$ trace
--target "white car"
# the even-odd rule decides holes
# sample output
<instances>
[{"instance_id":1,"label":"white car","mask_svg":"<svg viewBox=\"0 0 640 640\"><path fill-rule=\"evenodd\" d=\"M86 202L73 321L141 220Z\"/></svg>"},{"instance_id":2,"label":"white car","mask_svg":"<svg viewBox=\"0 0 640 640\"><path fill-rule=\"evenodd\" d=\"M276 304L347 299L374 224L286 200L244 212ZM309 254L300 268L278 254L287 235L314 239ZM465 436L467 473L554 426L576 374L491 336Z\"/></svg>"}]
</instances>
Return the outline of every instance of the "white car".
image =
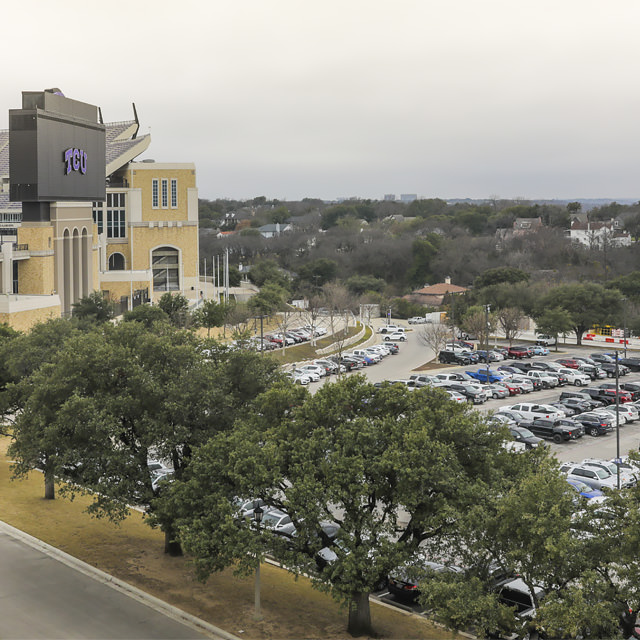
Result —
<instances>
[{"instance_id":1,"label":"white car","mask_svg":"<svg viewBox=\"0 0 640 640\"><path fill-rule=\"evenodd\" d=\"M395 333L385 334L383 338L385 342L406 341L406 336L404 332L393 332Z\"/></svg>"},{"instance_id":2,"label":"white car","mask_svg":"<svg viewBox=\"0 0 640 640\"><path fill-rule=\"evenodd\" d=\"M442 387L441 387L449 396L451 400L457 403L467 403L467 398L463 395L455 391L446 389Z\"/></svg>"},{"instance_id":3,"label":"white car","mask_svg":"<svg viewBox=\"0 0 640 640\"><path fill-rule=\"evenodd\" d=\"M326 376L326 368L319 365L313 364L306 364L297 368L306 374L310 373L318 375L320 377Z\"/></svg>"},{"instance_id":4,"label":"white car","mask_svg":"<svg viewBox=\"0 0 640 640\"><path fill-rule=\"evenodd\" d=\"M605 469L607 470L616 477L616 485L617 483L617 479L618 467L620 470L621 485L631 486L636 484L638 478L637 474L630 470L624 468L615 464L616 463L605 460L592 458L587 458L582 461L582 465Z\"/></svg>"},{"instance_id":5,"label":"white car","mask_svg":"<svg viewBox=\"0 0 640 640\"><path fill-rule=\"evenodd\" d=\"M393 333L401 331L403 332L405 328L398 325L383 325L378 331L378 333L385 334L389 333Z\"/></svg>"},{"instance_id":6,"label":"white car","mask_svg":"<svg viewBox=\"0 0 640 640\"><path fill-rule=\"evenodd\" d=\"M575 386L584 386L589 385L591 381L590 377L586 374L577 370L572 369L568 368L561 368L557 372L566 378L569 384L573 384Z\"/></svg>"},{"instance_id":7,"label":"white car","mask_svg":"<svg viewBox=\"0 0 640 640\"><path fill-rule=\"evenodd\" d=\"M545 388L552 388L558 386L558 378L552 376L542 371L536 370L529 370L526 374L527 377L537 380L541 382Z\"/></svg>"},{"instance_id":8,"label":"white car","mask_svg":"<svg viewBox=\"0 0 640 640\"><path fill-rule=\"evenodd\" d=\"M530 420L534 420L536 418L542 418L554 420L566 417L566 414L555 407L548 405L532 403L518 403L508 408L517 411Z\"/></svg>"},{"instance_id":9,"label":"white car","mask_svg":"<svg viewBox=\"0 0 640 640\"><path fill-rule=\"evenodd\" d=\"M301 371L293 370L287 374L294 384L304 385L308 385L311 380L310 376ZM316 379L319 380L319 375Z\"/></svg>"},{"instance_id":10,"label":"white car","mask_svg":"<svg viewBox=\"0 0 640 640\"><path fill-rule=\"evenodd\" d=\"M427 319L423 316L416 316L408 319L408 323L411 324L425 324Z\"/></svg>"}]
</instances>

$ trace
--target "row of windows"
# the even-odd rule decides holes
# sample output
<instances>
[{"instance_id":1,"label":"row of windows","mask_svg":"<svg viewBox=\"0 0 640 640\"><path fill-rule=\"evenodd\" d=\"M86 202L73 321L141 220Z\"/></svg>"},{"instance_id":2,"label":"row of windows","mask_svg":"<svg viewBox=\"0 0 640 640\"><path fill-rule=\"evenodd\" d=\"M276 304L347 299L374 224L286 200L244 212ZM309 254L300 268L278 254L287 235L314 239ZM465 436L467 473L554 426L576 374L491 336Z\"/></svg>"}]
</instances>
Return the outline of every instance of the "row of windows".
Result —
<instances>
[{"instance_id":1,"label":"row of windows","mask_svg":"<svg viewBox=\"0 0 640 640\"><path fill-rule=\"evenodd\" d=\"M126 193L107 193L106 206L106 225L108 238L122 238L126 237ZM98 228L98 234L102 234L104 230L105 214L104 202L93 202L93 219Z\"/></svg>"},{"instance_id":2,"label":"row of windows","mask_svg":"<svg viewBox=\"0 0 640 640\"><path fill-rule=\"evenodd\" d=\"M155 291L167 291L179 289L179 255L178 250L171 247L161 247L152 252L153 287ZM108 265L109 271L125 270L125 259L123 254L115 252L109 256Z\"/></svg>"},{"instance_id":3,"label":"row of windows","mask_svg":"<svg viewBox=\"0 0 640 640\"><path fill-rule=\"evenodd\" d=\"M177 179L156 179L158 178L152 180L152 208L169 208L169 196L170 198L170 208L175 209L178 207L178 194ZM170 192L169 189L169 181L170 183Z\"/></svg>"}]
</instances>

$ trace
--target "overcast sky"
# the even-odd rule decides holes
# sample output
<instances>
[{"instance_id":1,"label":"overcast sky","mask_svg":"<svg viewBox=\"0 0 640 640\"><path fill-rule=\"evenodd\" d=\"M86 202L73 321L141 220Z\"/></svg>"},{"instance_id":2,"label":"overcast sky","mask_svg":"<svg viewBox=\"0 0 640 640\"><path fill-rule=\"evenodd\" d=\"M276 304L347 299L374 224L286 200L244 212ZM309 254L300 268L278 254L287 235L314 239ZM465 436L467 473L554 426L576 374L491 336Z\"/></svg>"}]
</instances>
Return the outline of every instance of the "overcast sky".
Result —
<instances>
[{"instance_id":1,"label":"overcast sky","mask_svg":"<svg viewBox=\"0 0 640 640\"><path fill-rule=\"evenodd\" d=\"M143 133L151 132L152 142L144 157L161 161L196 162L200 198L247 198L261 195L280 199L360 197L382 198L385 193L416 193L422 197L640 198L638 143L640 128L640 2L636 0L266 0L111 0L107 3L75 0L23 0L3 3L0 15L4 61L0 88L0 129L8 129L8 109L21 107L21 91L58 87L69 97L101 106L105 122L131 119L135 101Z\"/></svg>"}]
</instances>

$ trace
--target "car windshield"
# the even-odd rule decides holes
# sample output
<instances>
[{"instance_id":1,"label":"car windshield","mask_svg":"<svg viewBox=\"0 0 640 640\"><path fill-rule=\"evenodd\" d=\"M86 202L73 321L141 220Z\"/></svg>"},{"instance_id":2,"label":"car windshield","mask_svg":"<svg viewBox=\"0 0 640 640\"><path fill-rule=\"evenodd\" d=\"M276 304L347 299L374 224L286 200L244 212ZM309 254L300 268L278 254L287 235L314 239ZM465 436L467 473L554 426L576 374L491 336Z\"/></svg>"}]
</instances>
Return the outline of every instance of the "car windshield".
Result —
<instances>
[{"instance_id":1,"label":"car windshield","mask_svg":"<svg viewBox=\"0 0 640 640\"><path fill-rule=\"evenodd\" d=\"M519 427L513 430L517 431L522 437L534 437L533 433L527 429L522 427Z\"/></svg>"},{"instance_id":2,"label":"car windshield","mask_svg":"<svg viewBox=\"0 0 640 640\"><path fill-rule=\"evenodd\" d=\"M614 475L610 473L604 469L599 468L595 468L594 470L600 479L605 479Z\"/></svg>"},{"instance_id":3,"label":"car windshield","mask_svg":"<svg viewBox=\"0 0 640 640\"><path fill-rule=\"evenodd\" d=\"M580 481L574 481L571 483L577 491L582 492L590 492L592 489L584 483Z\"/></svg>"}]
</instances>

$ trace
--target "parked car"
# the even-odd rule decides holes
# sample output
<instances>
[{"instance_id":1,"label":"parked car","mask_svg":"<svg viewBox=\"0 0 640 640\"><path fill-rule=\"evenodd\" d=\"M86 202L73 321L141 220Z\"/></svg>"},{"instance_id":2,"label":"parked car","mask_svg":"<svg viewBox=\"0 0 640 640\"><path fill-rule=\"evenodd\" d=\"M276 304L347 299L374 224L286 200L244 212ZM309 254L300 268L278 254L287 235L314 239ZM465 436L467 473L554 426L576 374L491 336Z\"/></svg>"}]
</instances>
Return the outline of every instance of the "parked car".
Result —
<instances>
[{"instance_id":1,"label":"parked car","mask_svg":"<svg viewBox=\"0 0 640 640\"><path fill-rule=\"evenodd\" d=\"M453 351L444 350L439 352L438 359L441 364L471 365L473 360L469 357Z\"/></svg>"},{"instance_id":2,"label":"parked car","mask_svg":"<svg viewBox=\"0 0 640 640\"><path fill-rule=\"evenodd\" d=\"M611 404L615 404L617 396L619 404L620 403L632 402L632 394L620 388L617 392L615 388L612 389L608 388L604 389L600 388L593 388L589 387L584 389L591 397L602 402L606 405Z\"/></svg>"},{"instance_id":3,"label":"parked car","mask_svg":"<svg viewBox=\"0 0 640 640\"><path fill-rule=\"evenodd\" d=\"M427 319L423 316L415 316L408 319L408 323L411 324L425 324Z\"/></svg>"},{"instance_id":4,"label":"parked car","mask_svg":"<svg viewBox=\"0 0 640 640\"><path fill-rule=\"evenodd\" d=\"M383 341L387 342L391 341L396 342L398 341L403 342L407 340L407 338L404 332L395 332L391 333L384 334Z\"/></svg>"},{"instance_id":5,"label":"parked car","mask_svg":"<svg viewBox=\"0 0 640 640\"><path fill-rule=\"evenodd\" d=\"M537 418L544 418L554 420L565 417L565 414L558 409L545 404L527 403L522 402L511 406L510 408L520 413L530 420L533 420Z\"/></svg>"},{"instance_id":6,"label":"parked car","mask_svg":"<svg viewBox=\"0 0 640 640\"><path fill-rule=\"evenodd\" d=\"M575 386L585 386L591 383L591 379L587 374L582 372L578 369L563 368L559 370L559 373L566 377L569 384L573 384Z\"/></svg>"},{"instance_id":7,"label":"parked car","mask_svg":"<svg viewBox=\"0 0 640 640\"><path fill-rule=\"evenodd\" d=\"M560 358L555 361L560 364L564 367L572 369L576 369L580 366L579 361L572 358Z\"/></svg>"},{"instance_id":8,"label":"parked car","mask_svg":"<svg viewBox=\"0 0 640 640\"><path fill-rule=\"evenodd\" d=\"M551 440L557 444L564 442L581 438L584 433L583 429L578 423L568 424L562 423L560 419L553 419L537 418L533 420L525 422L520 425L528 429L535 435L539 437Z\"/></svg>"},{"instance_id":9,"label":"parked car","mask_svg":"<svg viewBox=\"0 0 640 640\"><path fill-rule=\"evenodd\" d=\"M565 463L560 466L560 471L566 474L567 478L580 481L593 488L601 490L604 488L613 489L617 489L617 477L612 475L610 472L603 469L591 467L578 463Z\"/></svg>"},{"instance_id":10,"label":"parked car","mask_svg":"<svg viewBox=\"0 0 640 640\"><path fill-rule=\"evenodd\" d=\"M534 380L537 380L541 382L543 388L547 389L554 388L558 386L558 379L542 371L529 370L526 375Z\"/></svg>"},{"instance_id":11,"label":"parked car","mask_svg":"<svg viewBox=\"0 0 640 640\"><path fill-rule=\"evenodd\" d=\"M294 384L307 385L311 382L310 377L303 372L294 370L287 374Z\"/></svg>"},{"instance_id":12,"label":"parked car","mask_svg":"<svg viewBox=\"0 0 640 640\"><path fill-rule=\"evenodd\" d=\"M636 383L619 383L618 388L631 394L632 400L634 402L640 399L640 384ZM616 382L606 382L599 385L600 388L607 389L616 389Z\"/></svg>"},{"instance_id":13,"label":"parked car","mask_svg":"<svg viewBox=\"0 0 640 640\"><path fill-rule=\"evenodd\" d=\"M602 498L604 496L603 492L597 489L594 489L580 480L578 480L567 478L568 484L580 495L588 499L598 498Z\"/></svg>"},{"instance_id":14,"label":"parked car","mask_svg":"<svg viewBox=\"0 0 640 640\"><path fill-rule=\"evenodd\" d=\"M462 569L453 565L448 565L428 560L424 554L420 553L416 558L396 569L389 574L388 587L391 594L398 599L407 602L413 602L419 597L420 593L418 585L422 578L430 573L441 573L447 571L462 573Z\"/></svg>"},{"instance_id":15,"label":"parked car","mask_svg":"<svg viewBox=\"0 0 640 640\"><path fill-rule=\"evenodd\" d=\"M552 346L556 345L556 337L546 334L540 334L536 336L536 344L546 347Z\"/></svg>"},{"instance_id":16,"label":"parked car","mask_svg":"<svg viewBox=\"0 0 640 640\"><path fill-rule=\"evenodd\" d=\"M432 386L437 383L437 379L435 376L431 376L423 374L413 374L409 376L411 380L415 381L417 386Z\"/></svg>"},{"instance_id":17,"label":"parked car","mask_svg":"<svg viewBox=\"0 0 640 640\"><path fill-rule=\"evenodd\" d=\"M533 355L536 356L548 356L550 352L548 348L543 346L537 345L536 345L532 347Z\"/></svg>"},{"instance_id":18,"label":"parked car","mask_svg":"<svg viewBox=\"0 0 640 640\"><path fill-rule=\"evenodd\" d=\"M479 362L484 363L491 362L495 362L503 359L501 356L489 350L476 350L475 353L477 354Z\"/></svg>"},{"instance_id":19,"label":"parked car","mask_svg":"<svg viewBox=\"0 0 640 640\"><path fill-rule=\"evenodd\" d=\"M612 420L594 412L586 412L575 416L576 421L583 425L585 432L594 437L608 433L613 430Z\"/></svg>"},{"instance_id":20,"label":"parked car","mask_svg":"<svg viewBox=\"0 0 640 640\"><path fill-rule=\"evenodd\" d=\"M484 386L483 387L488 396L494 399L501 399L512 395L507 387L500 383L492 383Z\"/></svg>"},{"instance_id":21,"label":"parked car","mask_svg":"<svg viewBox=\"0 0 640 640\"><path fill-rule=\"evenodd\" d=\"M532 431L525 427L513 425L509 427L510 432L515 441L524 443L527 449L535 448L543 442L543 439L535 435Z\"/></svg>"},{"instance_id":22,"label":"parked car","mask_svg":"<svg viewBox=\"0 0 640 640\"><path fill-rule=\"evenodd\" d=\"M635 372L640 371L640 358L634 357L628 357L626 358L619 358L618 363L623 365L631 370Z\"/></svg>"},{"instance_id":23,"label":"parked car","mask_svg":"<svg viewBox=\"0 0 640 640\"><path fill-rule=\"evenodd\" d=\"M519 346L512 346L508 348L508 356L515 359L520 359L533 356L532 355L527 347Z\"/></svg>"},{"instance_id":24,"label":"parked car","mask_svg":"<svg viewBox=\"0 0 640 640\"><path fill-rule=\"evenodd\" d=\"M620 472L621 486L634 486L637 482L637 474L630 470L625 469L611 461L595 458L586 458L582 460L582 464L593 467L604 469L608 471L617 478L618 472Z\"/></svg>"}]
</instances>

